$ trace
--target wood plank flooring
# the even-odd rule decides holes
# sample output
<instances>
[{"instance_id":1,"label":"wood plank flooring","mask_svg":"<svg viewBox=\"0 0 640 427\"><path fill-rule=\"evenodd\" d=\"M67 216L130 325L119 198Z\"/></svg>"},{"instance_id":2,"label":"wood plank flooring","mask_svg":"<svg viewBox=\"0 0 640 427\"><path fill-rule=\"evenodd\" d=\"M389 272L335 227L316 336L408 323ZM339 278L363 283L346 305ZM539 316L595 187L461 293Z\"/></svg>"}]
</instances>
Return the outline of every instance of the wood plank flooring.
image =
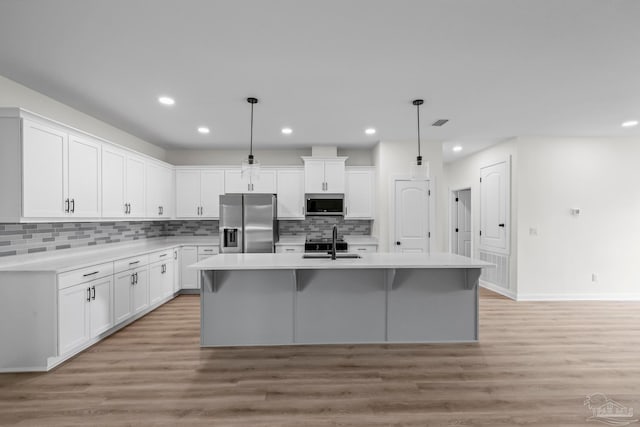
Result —
<instances>
[{"instance_id":1,"label":"wood plank flooring","mask_svg":"<svg viewBox=\"0 0 640 427\"><path fill-rule=\"evenodd\" d=\"M587 421L590 411L583 405L586 395L602 393L640 414L640 303L608 302L514 302L485 290L481 292L481 340L480 344L412 345L357 345L199 349L199 297L182 295L47 374L0 374L0 425L33 425L52 426L119 425L294 426L563 426L605 425Z\"/></svg>"}]
</instances>

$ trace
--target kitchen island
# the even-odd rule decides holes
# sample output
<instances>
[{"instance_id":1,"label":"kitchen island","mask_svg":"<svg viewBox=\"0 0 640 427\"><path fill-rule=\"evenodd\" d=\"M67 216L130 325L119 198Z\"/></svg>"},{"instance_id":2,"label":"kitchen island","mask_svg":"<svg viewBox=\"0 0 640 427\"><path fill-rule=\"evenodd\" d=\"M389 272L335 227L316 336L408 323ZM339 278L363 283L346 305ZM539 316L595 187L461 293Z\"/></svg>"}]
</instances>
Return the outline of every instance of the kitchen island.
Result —
<instances>
[{"instance_id":1,"label":"kitchen island","mask_svg":"<svg viewBox=\"0 0 640 427\"><path fill-rule=\"evenodd\" d=\"M474 342L478 340L478 281L482 268L494 267L488 263L452 254L430 254L372 253L353 259L306 259L299 253L289 254L223 254L208 258L191 266L200 270L202 275L201 304L201 346L289 345L293 344Z\"/></svg>"}]
</instances>

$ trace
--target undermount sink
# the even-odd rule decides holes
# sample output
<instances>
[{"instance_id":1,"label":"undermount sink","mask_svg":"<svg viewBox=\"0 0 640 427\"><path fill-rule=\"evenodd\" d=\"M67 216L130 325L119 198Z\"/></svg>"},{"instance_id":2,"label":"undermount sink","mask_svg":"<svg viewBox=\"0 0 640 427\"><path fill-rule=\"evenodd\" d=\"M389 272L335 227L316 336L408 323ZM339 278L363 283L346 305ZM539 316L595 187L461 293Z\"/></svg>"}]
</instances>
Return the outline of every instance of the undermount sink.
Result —
<instances>
[{"instance_id":1,"label":"undermount sink","mask_svg":"<svg viewBox=\"0 0 640 427\"><path fill-rule=\"evenodd\" d=\"M321 253L306 253L302 255L304 259L331 259L331 254ZM356 254L342 253L338 253L340 254L336 254L336 259L357 259L362 258L360 255Z\"/></svg>"}]
</instances>

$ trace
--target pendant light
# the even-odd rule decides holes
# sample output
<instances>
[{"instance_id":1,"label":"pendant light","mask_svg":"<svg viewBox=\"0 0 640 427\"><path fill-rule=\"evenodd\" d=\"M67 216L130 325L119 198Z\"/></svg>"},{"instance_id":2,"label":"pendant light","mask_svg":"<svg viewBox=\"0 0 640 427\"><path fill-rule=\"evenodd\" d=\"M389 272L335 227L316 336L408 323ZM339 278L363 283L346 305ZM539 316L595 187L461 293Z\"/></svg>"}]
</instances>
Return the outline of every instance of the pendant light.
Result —
<instances>
[{"instance_id":1,"label":"pendant light","mask_svg":"<svg viewBox=\"0 0 640 427\"><path fill-rule=\"evenodd\" d=\"M411 179L419 180L423 180L428 179L429 175L429 166L428 162L424 162L421 153L420 126L420 107L425 101L421 99L417 99L412 101L412 105L416 106L417 112L417 142L418 154L415 161L410 163L410 167Z\"/></svg>"},{"instance_id":2,"label":"pendant light","mask_svg":"<svg viewBox=\"0 0 640 427\"><path fill-rule=\"evenodd\" d=\"M251 104L250 136L250 150L248 155L247 160L243 160L241 167L241 174L242 178L247 178L251 180L255 180L259 178L260 169L260 165L259 161L255 160L253 154L252 147L253 149L253 114L254 104L258 103L258 99L253 97L247 98L247 102Z\"/></svg>"}]
</instances>

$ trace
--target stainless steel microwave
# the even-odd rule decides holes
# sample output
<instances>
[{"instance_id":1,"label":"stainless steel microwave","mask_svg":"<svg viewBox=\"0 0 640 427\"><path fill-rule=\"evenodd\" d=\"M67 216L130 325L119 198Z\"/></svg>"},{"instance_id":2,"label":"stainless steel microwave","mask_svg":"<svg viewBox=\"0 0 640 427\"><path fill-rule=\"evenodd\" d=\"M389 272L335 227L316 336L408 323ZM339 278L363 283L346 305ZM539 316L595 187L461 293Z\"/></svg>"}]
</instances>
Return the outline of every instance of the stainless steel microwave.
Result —
<instances>
[{"instance_id":1,"label":"stainless steel microwave","mask_svg":"<svg viewBox=\"0 0 640 427\"><path fill-rule=\"evenodd\" d=\"M306 194L305 210L306 216L344 216L345 213L344 194Z\"/></svg>"}]
</instances>

